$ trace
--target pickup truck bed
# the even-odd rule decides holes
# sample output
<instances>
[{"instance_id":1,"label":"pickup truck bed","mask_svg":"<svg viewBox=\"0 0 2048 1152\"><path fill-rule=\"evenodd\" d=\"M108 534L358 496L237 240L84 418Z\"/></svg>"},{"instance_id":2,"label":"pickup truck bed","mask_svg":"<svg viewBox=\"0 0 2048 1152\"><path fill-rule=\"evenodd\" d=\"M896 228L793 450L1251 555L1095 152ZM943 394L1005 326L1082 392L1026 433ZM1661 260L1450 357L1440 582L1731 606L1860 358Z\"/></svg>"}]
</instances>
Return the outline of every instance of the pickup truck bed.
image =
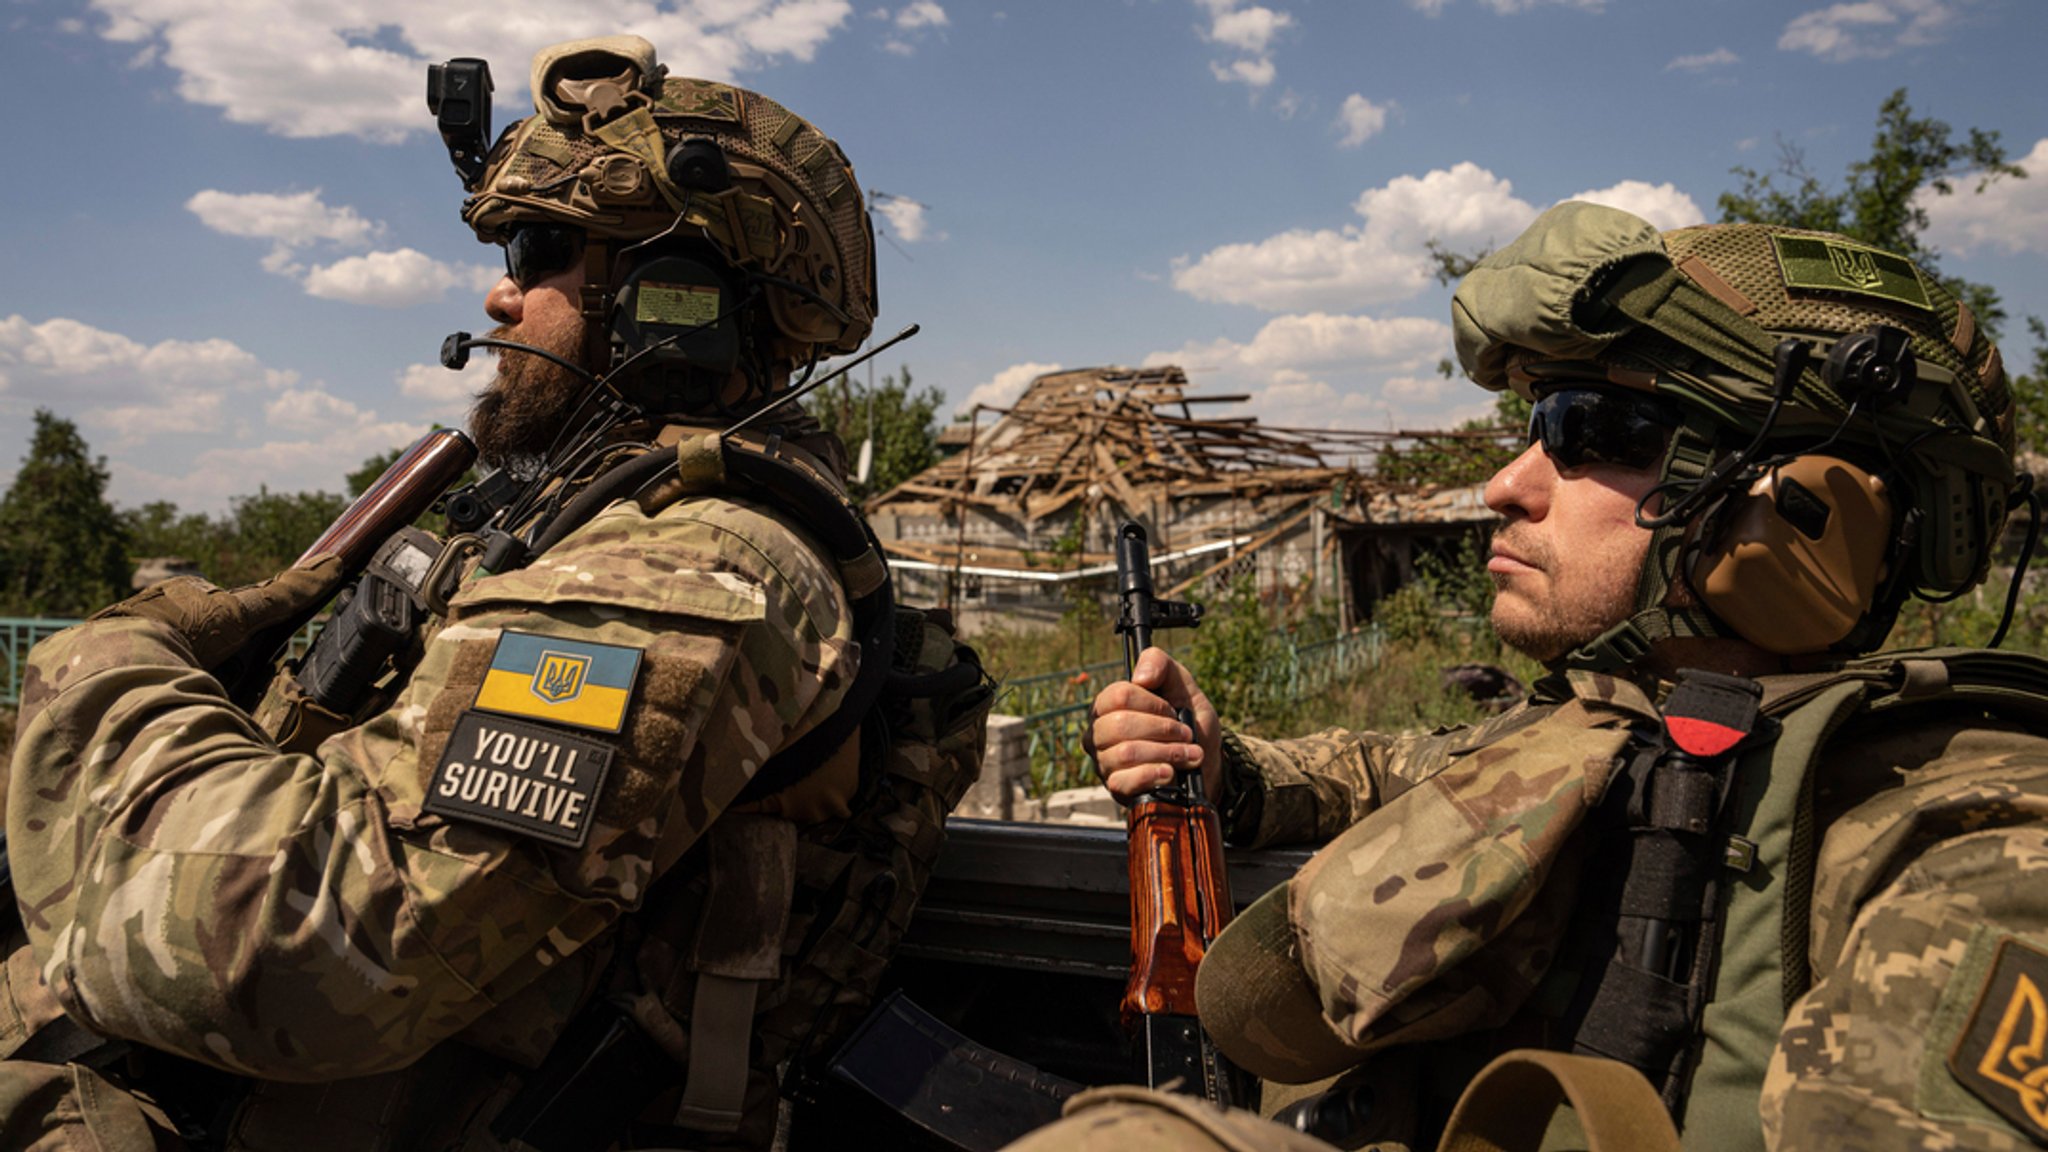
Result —
<instances>
[{"instance_id":1,"label":"pickup truck bed","mask_svg":"<svg viewBox=\"0 0 2048 1152\"><path fill-rule=\"evenodd\" d=\"M1088 1085L1139 1080L1119 1011L1130 955L1126 833L1120 828L952 819L934 874L882 990L900 989L927 1011L979 1043L1051 1073ZM823 1085L815 1108L800 1108L793 1147L829 1147L805 1140L806 1116L831 1115L842 1137L851 1119L885 1142L871 1146L922 1147L920 1140L889 1125L890 1115L843 1084ZM1312 855L1308 849L1228 850L1231 891L1240 909L1292 875Z\"/></svg>"}]
</instances>

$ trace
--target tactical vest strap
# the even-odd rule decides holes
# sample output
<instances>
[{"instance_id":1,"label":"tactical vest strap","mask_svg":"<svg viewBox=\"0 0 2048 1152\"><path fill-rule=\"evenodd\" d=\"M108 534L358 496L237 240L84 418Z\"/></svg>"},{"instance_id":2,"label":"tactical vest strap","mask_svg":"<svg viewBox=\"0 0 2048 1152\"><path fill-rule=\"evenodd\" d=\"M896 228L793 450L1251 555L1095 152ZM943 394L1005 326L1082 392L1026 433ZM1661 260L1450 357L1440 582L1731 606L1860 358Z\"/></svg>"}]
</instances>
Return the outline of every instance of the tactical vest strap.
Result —
<instances>
[{"instance_id":1,"label":"tactical vest strap","mask_svg":"<svg viewBox=\"0 0 2048 1152\"><path fill-rule=\"evenodd\" d=\"M735 1132L743 1120L752 1024L761 981L741 980L705 972L698 974L691 1013L689 1070L676 1120L680 1126L706 1132Z\"/></svg>"},{"instance_id":2,"label":"tactical vest strap","mask_svg":"<svg viewBox=\"0 0 2048 1152\"><path fill-rule=\"evenodd\" d=\"M1461 1095L1439 1146L1439 1152L1537 1152L1547 1127L1532 1120L1549 1116L1568 1103L1584 1132L1586 1152L1679 1152L1679 1137L1654 1088L1633 1068L1608 1060L1528 1049L1506 1052L1486 1066Z\"/></svg>"},{"instance_id":3,"label":"tactical vest strap","mask_svg":"<svg viewBox=\"0 0 2048 1152\"><path fill-rule=\"evenodd\" d=\"M706 1132L734 1132L743 1120L755 1007L763 985L778 978L796 880L797 831L789 821L776 817L727 812L708 831L709 890L687 966L696 973L690 1019L688 1070L677 1124Z\"/></svg>"},{"instance_id":4,"label":"tactical vest strap","mask_svg":"<svg viewBox=\"0 0 2048 1152\"><path fill-rule=\"evenodd\" d=\"M1716 964L1718 942L1718 882L1725 865L1720 836L1739 748L1757 726L1761 686L1752 680L1693 670L1682 671L1664 706L1662 740L1635 757L1610 790L1608 857L1621 872L1613 946L1595 960L1593 981L1579 994L1582 1014L1573 1035L1574 1050L1630 1064L1657 1085L1665 1106L1675 1114L1683 1108L1692 1047Z\"/></svg>"}]
</instances>

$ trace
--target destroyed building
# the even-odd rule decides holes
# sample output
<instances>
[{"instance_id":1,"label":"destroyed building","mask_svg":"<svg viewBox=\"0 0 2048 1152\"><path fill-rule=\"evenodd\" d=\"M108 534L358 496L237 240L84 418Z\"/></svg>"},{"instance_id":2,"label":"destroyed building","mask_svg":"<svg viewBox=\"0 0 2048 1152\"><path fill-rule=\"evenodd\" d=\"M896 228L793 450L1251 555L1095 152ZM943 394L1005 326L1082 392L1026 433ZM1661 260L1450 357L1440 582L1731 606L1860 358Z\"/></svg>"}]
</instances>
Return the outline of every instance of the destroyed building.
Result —
<instances>
[{"instance_id":1,"label":"destroyed building","mask_svg":"<svg viewBox=\"0 0 2048 1152\"><path fill-rule=\"evenodd\" d=\"M1392 482L1376 477L1372 465L1383 448L1435 438L1468 440L1476 434L1309 430L1263 426L1252 416L1201 417L1196 412L1245 403L1247 396L1193 394L1181 368L1087 368L1039 376L1010 408L977 408L965 427L950 428L949 454L939 463L868 502L869 515L907 602L949 604L969 627L989 616L1020 622L1054 622L1077 599L1109 594L1113 585L1115 533L1126 518L1142 522L1150 533L1155 582L1161 596L1207 598L1240 574L1254 577L1263 595L1312 599L1346 626L1369 618L1376 601L1412 579L1424 555L1455 556L1495 521L1475 488Z\"/></svg>"}]
</instances>

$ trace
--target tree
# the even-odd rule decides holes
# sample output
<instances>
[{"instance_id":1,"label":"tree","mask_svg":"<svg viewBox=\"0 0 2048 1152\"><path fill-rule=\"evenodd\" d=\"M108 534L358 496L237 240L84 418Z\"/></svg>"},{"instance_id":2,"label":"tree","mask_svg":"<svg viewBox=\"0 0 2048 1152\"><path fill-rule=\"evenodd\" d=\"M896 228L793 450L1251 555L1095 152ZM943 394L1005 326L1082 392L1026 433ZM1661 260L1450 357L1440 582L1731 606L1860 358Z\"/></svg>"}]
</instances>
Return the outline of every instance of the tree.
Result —
<instances>
[{"instance_id":1,"label":"tree","mask_svg":"<svg viewBox=\"0 0 2048 1152\"><path fill-rule=\"evenodd\" d=\"M74 423L39 408L29 452L0 506L0 613L21 616L83 616L127 594L130 576L123 525L104 495L109 476L104 457L93 457Z\"/></svg>"},{"instance_id":2,"label":"tree","mask_svg":"<svg viewBox=\"0 0 2048 1152\"><path fill-rule=\"evenodd\" d=\"M1893 92L1881 105L1870 157L1850 163L1843 185L1836 190L1808 170L1800 150L1781 143L1780 165L1774 174L1738 166L1741 189L1721 194L1718 203L1723 222L1761 222L1832 232L1911 257L1971 307L1978 324L1995 339L2006 315L1994 288L1955 277L1938 277L1938 253L1920 239L1930 222L1922 189L1940 196L1953 195L1958 176L1974 172L1976 192L2002 177L2025 178L2025 170L2009 162L1998 132L1970 128L1966 140L1956 141L1947 122L1914 116L1904 87Z\"/></svg>"},{"instance_id":3,"label":"tree","mask_svg":"<svg viewBox=\"0 0 2048 1152\"><path fill-rule=\"evenodd\" d=\"M2037 317L2029 316L2026 323L2034 342L2031 371L2013 374L2009 379L2016 416L2016 443L2019 451L2048 455L2048 327Z\"/></svg>"},{"instance_id":4,"label":"tree","mask_svg":"<svg viewBox=\"0 0 2048 1152\"><path fill-rule=\"evenodd\" d=\"M344 498L327 492L274 493L261 486L257 495L234 497L230 513L219 516L180 512L173 503L158 501L121 513L135 557L176 556L191 561L208 580L227 588L265 579L293 563L310 543L347 507Z\"/></svg>"},{"instance_id":5,"label":"tree","mask_svg":"<svg viewBox=\"0 0 2048 1152\"><path fill-rule=\"evenodd\" d=\"M913 392L910 369L904 365L900 377L887 375L873 388L854 384L843 375L836 389L824 388L806 402L805 409L829 431L836 433L851 452L858 453L860 445L872 435L874 441L872 467L867 480L854 482L850 489L857 500L886 491L936 463L939 458L936 414L944 396L935 386Z\"/></svg>"}]
</instances>

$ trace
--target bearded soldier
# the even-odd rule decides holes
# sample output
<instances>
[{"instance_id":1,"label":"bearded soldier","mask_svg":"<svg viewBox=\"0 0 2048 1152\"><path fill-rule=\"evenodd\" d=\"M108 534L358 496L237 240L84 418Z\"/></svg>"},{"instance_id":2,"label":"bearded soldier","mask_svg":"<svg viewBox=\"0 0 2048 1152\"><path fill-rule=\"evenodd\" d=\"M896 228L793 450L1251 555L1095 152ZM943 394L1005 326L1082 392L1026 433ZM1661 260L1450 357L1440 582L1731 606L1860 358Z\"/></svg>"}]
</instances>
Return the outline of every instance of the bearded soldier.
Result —
<instances>
[{"instance_id":1,"label":"bearded soldier","mask_svg":"<svg viewBox=\"0 0 2048 1152\"><path fill-rule=\"evenodd\" d=\"M457 540L405 538L421 555L349 602L417 600L428 621L395 652L367 704L338 706L309 687L323 650L273 686L255 717L231 704L214 675L249 635L333 592L340 564L322 558L248 590L224 591L190 578L160 586L37 648L24 694L6 830L21 923L0 1006L0 1145L284 1149L766 1147L775 1127L778 1065L799 1065L865 1002L937 847L937 823L976 762L988 695L975 668L948 699L920 698L926 736L944 745L908 768L890 750L919 732L915 718L863 724L885 673L962 660L938 625L892 608L879 552L843 497L842 448L782 397L824 357L852 352L869 336L877 306L871 225L852 168L834 141L772 100L728 85L668 76L646 40L611 36L541 51L530 74L537 112L497 138L452 132L490 91L480 61L452 61L430 79L478 238L504 247L507 271L484 302L499 327L484 339L450 338L451 365L478 344L506 350L471 419L478 449L501 473L468 496L487 511Z\"/></svg>"},{"instance_id":2,"label":"bearded soldier","mask_svg":"<svg viewBox=\"0 0 2048 1152\"><path fill-rule=\"evenodd\" d=\"M1838 236L1751 224L1658 231L1622 211L1573 202L1553 209L1465 278L1452 302L1459 361L1477 383L1533 402L1528 446L1485 486L1501 522L1488 558L1499 635L1550 668L1529 704L1479 727L1414 737L1340 731L1280 741L1229 732L1185 668L1155 651L1096 700L1090 745L1112 792L1127 799L1200 765L1236 844L1331 841L1298 875L1233 921L1206 956L1197 981L1201 1017L1222 1051L1267 1081L1320 1087L1280 1114L1295 1131L1186 1100L1115 1089L1085 1098L1031 1147L1314 1147L1435 1148L1533 1148L1659 1148L1721 1149L2020 1148L2048 1142L2048 1091L2040 1073L2048 977L2048 668L2036 657L1960 649L1874 655L1908 598L1953 599L1983 581L2020 484L2013 464L2014 410L1998 354L1969 308L1907 260Z\"/></svg>"}]
</instances>

